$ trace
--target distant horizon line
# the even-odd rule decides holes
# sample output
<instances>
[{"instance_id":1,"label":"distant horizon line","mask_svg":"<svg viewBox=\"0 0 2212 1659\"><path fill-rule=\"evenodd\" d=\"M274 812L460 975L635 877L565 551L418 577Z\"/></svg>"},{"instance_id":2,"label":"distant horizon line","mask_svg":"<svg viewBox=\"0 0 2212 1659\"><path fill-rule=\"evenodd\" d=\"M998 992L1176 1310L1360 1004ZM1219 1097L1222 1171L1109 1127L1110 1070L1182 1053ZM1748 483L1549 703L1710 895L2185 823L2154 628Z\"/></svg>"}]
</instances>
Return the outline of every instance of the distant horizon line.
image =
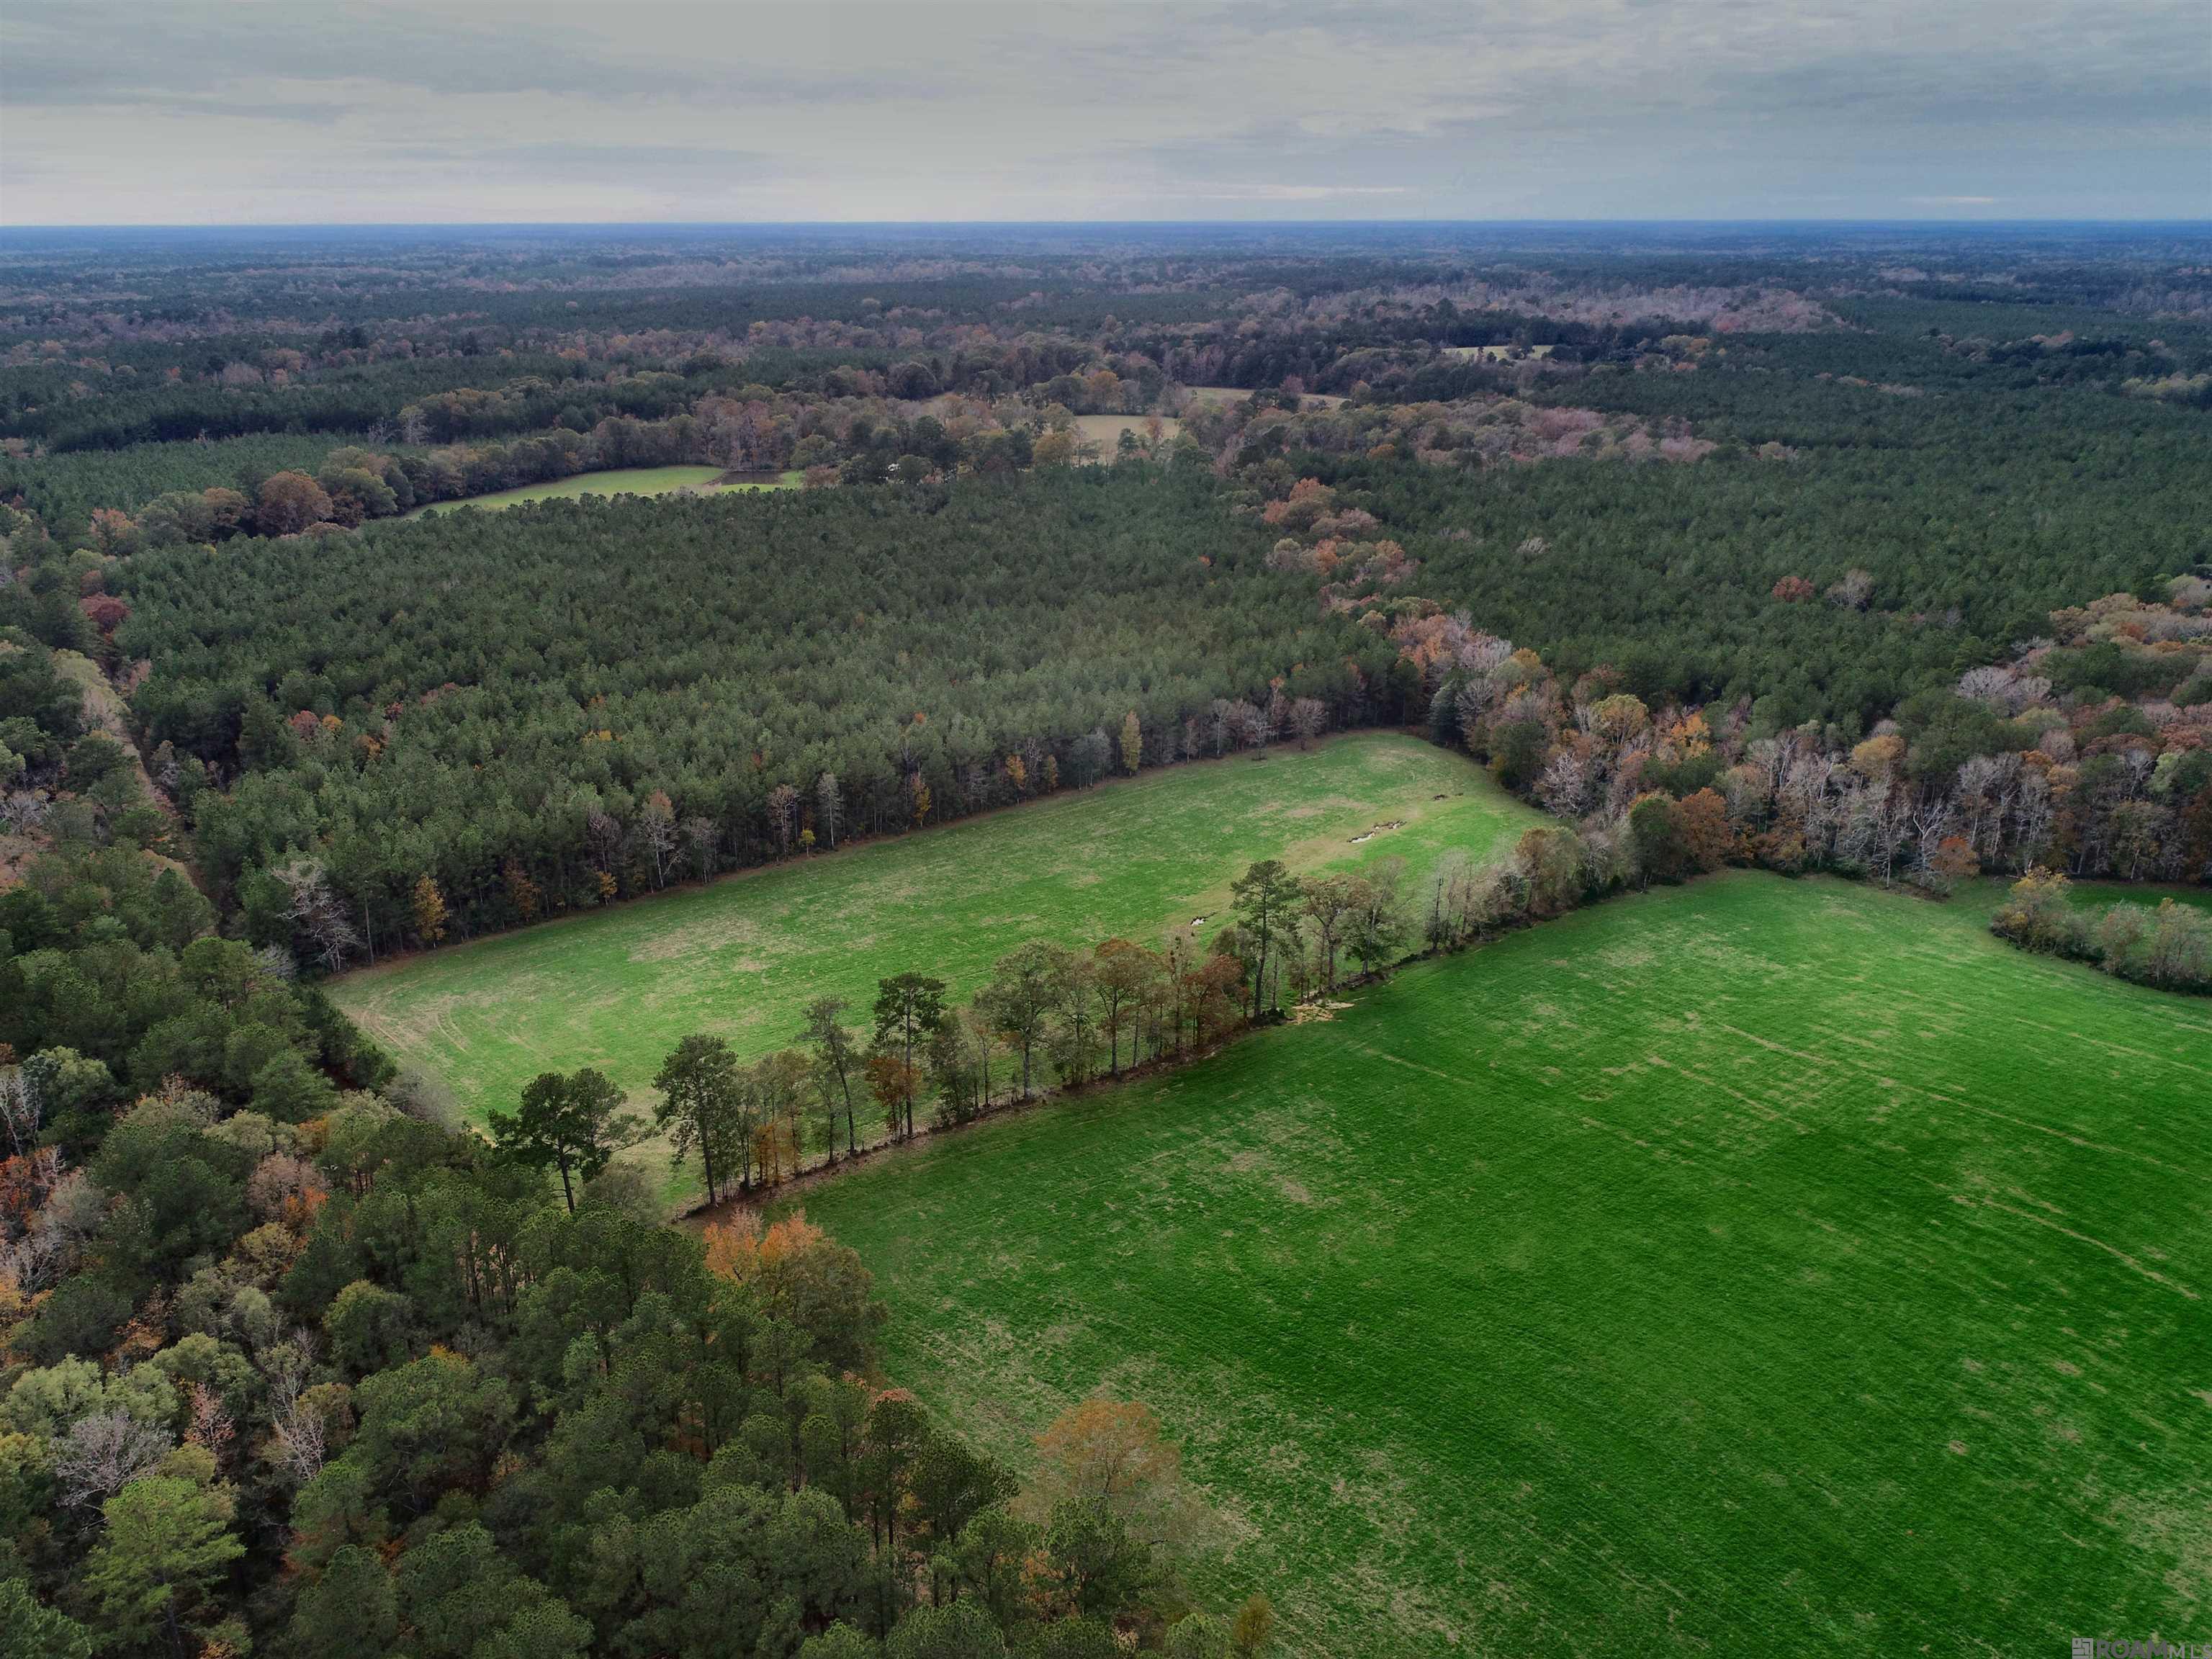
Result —
<instances>
[{"instance_id":1,"label":"distant horizon line","mask_svg":"<svg viewBox=\"0 0 2212 1659\"><path fill-rule=\"evenodd\" d=\"M0 222L0 235L76 232L174 231L178 232L384 230L713 230L1197 228L1268 229L1674 227L1694 228L1834 227L1993 228L2012 226L2107 228L2173 228L2212 229L2212 212L2192 216L2149 217L1981 216L1758 216L1318 218L865 219L741 220L379 220L187 222L53 222L14 225Z\"/></svg>"}]
</instances>

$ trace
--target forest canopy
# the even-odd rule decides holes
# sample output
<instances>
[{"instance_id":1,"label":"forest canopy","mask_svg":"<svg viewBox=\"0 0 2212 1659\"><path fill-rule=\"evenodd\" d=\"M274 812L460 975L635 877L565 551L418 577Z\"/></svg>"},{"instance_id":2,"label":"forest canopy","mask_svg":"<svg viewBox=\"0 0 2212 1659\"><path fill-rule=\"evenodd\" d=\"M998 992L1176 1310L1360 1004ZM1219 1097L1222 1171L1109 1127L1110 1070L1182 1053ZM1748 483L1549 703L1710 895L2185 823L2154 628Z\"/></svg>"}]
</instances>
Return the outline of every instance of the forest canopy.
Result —
<instances>
[{"instance_id":1,"label":"forest canopy","mask_svg":"<svg viewBox=\"0 0 2212 1659\"><path fill-rule=\"evenodd\" d=\"M513 865L553 904L597 901L603 872L629 890L788 851L801 832L825 845L1000 804L1057 779L1088 785L1109 769L1108 738L1133 713L1155 763L1192 750L1186 726L1217 703L1314 698L1334 725L1404 717L1394 649L1267 572L1258 527L1228 519L1205 478L1117 469L964 485L957 490L821 491L756 499L547 504L500 514L462 514L336 538L302 538L143 555L131 562L123 648L160 665L137 697L150 739L173 753L208 872L232 888L297 852L317 852L373 933L397 938L412 886L427 874L444 890L457 929L514 921ZM605 819L620 845L594 846Z\"/></svg>"}]
</instances>

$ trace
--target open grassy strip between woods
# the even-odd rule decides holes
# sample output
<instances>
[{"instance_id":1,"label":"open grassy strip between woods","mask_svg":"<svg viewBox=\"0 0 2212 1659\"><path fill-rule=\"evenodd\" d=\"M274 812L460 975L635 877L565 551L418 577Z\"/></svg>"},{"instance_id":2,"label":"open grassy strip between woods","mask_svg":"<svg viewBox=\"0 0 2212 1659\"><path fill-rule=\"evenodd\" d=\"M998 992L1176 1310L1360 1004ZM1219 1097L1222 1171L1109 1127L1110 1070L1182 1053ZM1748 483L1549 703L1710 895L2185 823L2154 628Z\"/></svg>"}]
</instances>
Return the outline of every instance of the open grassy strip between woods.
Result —
<instances>
[{"instance_id":1,"label":"open grassy strip between woods","mask_svg":"<svg viewBox=\"0 0 2212 1659\"><path fill-rule=\"evenodd\" d=\"M974 991L998 957L1033 938L1086 946L1118 933L1147 943L1226 909L1228 884L1257 858L1280 857L1301 873L1399 857L1416 878L1454 849L1479 862L1500 855L1540 816L1506 795L1465 757L1405 736L1361 733L1297 749L1160 769L1088 792L1066 792L1020 807L358 971L331 983L332 999L405 1063L445 1080L473 1123L492 1109L511 1109L523 1085L542 1071L597 1066L644 1105L661 1060L690 1031L722 1035L748 1059L793 1042L806 1002L824 994L848 997L863 1019L880 977L915 969L947 981L955 997ZM658 1145L641 1151L653 1168L666 1169Z\"/></svg>"},{"instance_id":2,"label":"open grassy strip between woods","mask_svg":"<svg viewBox=\"0 0 2212 1659\"><path fill-rule=\"evenodd\" d=\"M1986 906L1930 902L1834 882L1740 874L1614 902L1403 974L1331 1020L1264 1032L1185 1071L920 1149L806 1194L808 1217L860 1250L896 1309L890 1370L994 1449L1016 1457L1065 1405L1097 1389L1151 1401L1183 1445L1228 1564L1199 1574L1205 1587L1267 1583L1288 1616L1292 1651L1316 1656L1701 1650L1722 1653L2058 1650L2072 1632L2185 1632L2212 1594L2212 1018L2203 1006L2012 950L1985 932Z\"/></svg>"},{"instance_id":3,"label":"open grassy strip between woods","mask_svg":"<svg viewBox=\"0 0 2212 1659\"><path fill-rule=\"evenodd\" d=\"M708 465L674 465L601 471L421 507L404 515L410 520L466 507L495 509L550 499L574 500L587 495L611 496L625 494L645 495L789 487L799 483L799 474L786 472L771 478L747 478L727 483L717 483L727 476L722 469Z\"/></svg>"}]
</instances>

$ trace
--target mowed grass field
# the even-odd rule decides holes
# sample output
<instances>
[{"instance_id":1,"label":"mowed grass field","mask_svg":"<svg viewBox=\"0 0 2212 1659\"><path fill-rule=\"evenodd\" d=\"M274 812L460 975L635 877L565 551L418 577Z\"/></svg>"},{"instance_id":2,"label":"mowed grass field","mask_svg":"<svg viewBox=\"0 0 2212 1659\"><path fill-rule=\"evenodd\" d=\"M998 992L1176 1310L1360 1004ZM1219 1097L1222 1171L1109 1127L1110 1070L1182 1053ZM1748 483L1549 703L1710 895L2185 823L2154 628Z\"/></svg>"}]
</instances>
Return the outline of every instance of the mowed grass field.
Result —
<instances>
[{"instance_id":1,"label":"mowed grass field","mask_svg":"<svg viewBox=\"0 0 2212 1659\"><path fill-rule=\"evenodd\" d=\"M653 468L617 469L580 474L561 479L420 507L405 516L412 518L470 507L495 509L550 499L577 499L587 494L611 496L626 493L644 495L725 489L745 489L788 487L799 482L799 474L785 473L774 481L751 480L728 485L717 485L715 481L726 476L722 469L706 465L674 465Z\"/></svg>"},{"instance_id":2,"label":"mowed grass field","mask_svg":"<svg viewBox=\"0 0 2212 1659\"><path fill-rule=\"evenodd\" d=\"M750 1057L792 1043L808 1000L832 993L853 1000L854 1020L865 1020L879 978L913 969L943 978L963 997L983 981L998 956L1033 938L1087 945L1119 933L1149 944L1226 908L1229 883L1257 858L1280 857L1302 872L1398 856L1415 878L1455 848L1479 861L1501 854L1540 816L1508 796L1467 758L1406 736L1371 733L1159 770L932 830L862 845L357 971L331 984L332 998L400 1059L447 1081L474 1122L494 1107L511 1109L523 1085L540 1071L597 1066L645 1104L661 1060L689 1031L717 1032Z\"/></svg>"},{"instance_id":3,"label":"mowed grass field","mask_svg":"<svg viewBox=\"0 0 2212 1659\"><path fill-rule=\"evenodd\" d=\"M1612 902L1401 975L1334 1018L1259 1033L1194 1067L896 1153L805 1194L806 1213L864 1255L890 1304L890 1374L1011 1458L1066 1404L1099 1389L1154 1404L1210 1508L1213 1549L1194 1576L1216 1601L1265 1589L1299 1656L1613 1653L2061 1655L2072 1634L2203 1638L2212 1626L2212 1007L2014 951L1985 933L1982 904L1946 906L1841 883L1740 873Z\"/></svg>"}]
</instances>

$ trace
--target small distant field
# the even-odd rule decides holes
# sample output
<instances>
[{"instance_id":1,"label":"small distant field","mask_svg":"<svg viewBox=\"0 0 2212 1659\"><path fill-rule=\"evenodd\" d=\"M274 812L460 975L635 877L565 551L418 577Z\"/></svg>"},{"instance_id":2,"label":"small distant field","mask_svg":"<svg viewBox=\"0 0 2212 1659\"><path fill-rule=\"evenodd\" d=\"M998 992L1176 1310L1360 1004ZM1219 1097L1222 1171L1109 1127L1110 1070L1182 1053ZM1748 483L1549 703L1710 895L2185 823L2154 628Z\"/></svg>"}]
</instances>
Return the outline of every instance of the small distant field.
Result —
<instances>
[{"instance_id":1,"label":"small distant field","mask_svg":"<svg viewBox=\"0 0 2212 1659\"><path fill-rule=\"evenodd\" d=\"M1194 404L1200 406L1242 404L1253 395L1251 389L1218 386L1194 386L1186 388ZM1331 408L1342 404L1346 399L1341 395L1307 393L1304 401Z\"/></svg>"},{"instance_id":2,"label":"small distant field","mask_svg":"<svg viewBox=\"0 0 2212 1659\"><path fill-rule=\"evenodd\" d=\"M544 500L577 499L586 495L609 496L623 494L650 495L727 489L749 489L788 487L802 482L800 474L788 471L774 478L745 479L728 483L718 483L729 476L721 469L703 465L678 465L656 468L617 469L580 474L547 483L525 486L419 507L405 516L414 518L466 507L495 509Z\"/></svg>"},{"instance_id":3,"label":"small distant field","mask_svg":"<svg viewBox=\"0 0 2212 1659\"><path fill-rule=\"evenodd\" d=\"M1491 344L1480 346L1455 346L1441 348L1442 355L1463 361L1505 362L1516 349L1510 345ZM1554 349L1551 343L1521 348L1522 356L1530 358L1541 358L1550 356Z\"/></svg>"},{"instance_id":4,"label":"small distant field","mask_svg":"<svg viewBox=\"0 0 2212 1659\"><path fill-rule=\"evenodd\" d=\"M1098 446L1102 461L1109 462L1115 457L1121 434L1125 430L1133 432L1141 441L1146 437L1148 416L1139 415L1085 415L1072 417L1076 429L1082 438ZM1182 424L1179 417L1162 417L1163 442L1171 442L1181 434Z\"/></svg>"},{"instance_id":5,"label":"small distant field","mask_svg":"<svg viewBox=\"0 0 2212 1659\"><path fill-rule=\"evenodd\" d=\"M920 969L970 993L1000 954L1033 938L1087 945L1118 934L1150 943L1225 908L1228 883L1255 859L1279 856L1303 872L1401 857L1415 879L1455 848L1480 860L1498 854L1540 817L1507 795L1467 758L1409 737L1369 732L1249 757L1184 764L901 837L891 838L360 970L331 983L332 998L400 1059L447 1081L472 1121L510 1103L538 1072L596 1065L642 1103L662 1058L689 1031L714 1031L750 1057L791 1043L807 1000L827 993L849 997L862 1015L881 976Z\"/></svg>"},{"instance_id":6,"label":"small distant field","mask_svg":"<svg viewBox=\"0 0 2212 1659\"><path fill-rule=\"evenodd\" d=\"M1101 1389L1157 1407L1212 1517L1197 1586L1215 1601L1262 1588L1284 1615L1286 1651L1314 1659L1526 1654L2063 1654L2073 1634L2194 1637L2212 1585L2212 1009L2008 948L1984 930L1985 908L1745 872L1606 903L1365 991L1334 1018L1258 1033L1191 1069L913 1148L808 1192L806 1213L863 1255L892 1308L889 1372L1011 1459L1066 1404Z\"/></svg>"}]
</instances>

